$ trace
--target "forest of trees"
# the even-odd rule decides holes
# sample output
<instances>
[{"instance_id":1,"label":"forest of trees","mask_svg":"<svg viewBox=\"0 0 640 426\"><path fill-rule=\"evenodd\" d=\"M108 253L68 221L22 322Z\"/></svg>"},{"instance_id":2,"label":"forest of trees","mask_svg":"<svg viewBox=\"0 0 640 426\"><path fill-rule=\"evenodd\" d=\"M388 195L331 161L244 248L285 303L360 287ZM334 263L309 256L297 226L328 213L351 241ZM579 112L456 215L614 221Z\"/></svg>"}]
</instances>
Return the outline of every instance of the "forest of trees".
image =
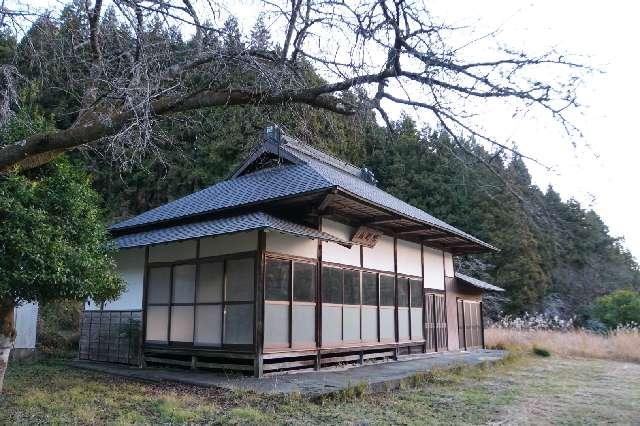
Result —
<instances>
[{"instance_id":1,"label":"forest of trees","mask_svg":"<svg viewBox=\"0 0 640 426\"><path fill-rule=\"evenodd\" d=\"M383 189L447 222L500 248L500 253L467 256L458 260L458 267L466 272L505 288L507 293L491 300L491 313L519 314L526 311L565 316L585 316L594 298L621 288L640 289L640 268L621 241L611 236L607 227L595 211L583 208L575 199L564 201L552 187L541 189L534 185L524 161L515 154L488 148L470 138L461 143L440 127L420 129L408 115L392 123L392 129L380 125L371 111L344 117L302 104L203 109L179 114L156 129L155 144L151 149L128 151L126 144L107 146L100 142L69 152L70 162L92 175L94 189L101 195L106 224L136 214L213 184L225 178L259 140L263 127L270 122L277 123L289 134L334 153L357 165L366 166L373 170ZM23 104L29 104L57 128L65 128L76 119L81 97L66 78L73 63L59 64L58 84L43 90L36 85L20 94ZM21 75L37 76L36 65L28 58L45 56L54 38L70 38L80 21L73 5L64 9L64 25L50 29L48 34L33 35L27 45L5 35L0 51L0 62L18 56ZM230 18L225 25L224 35L217 40L220 49L232 50L241 45L271 47L268 29L259 21L249 34L242 34L235 19ZM166 39L166 44L178 50L186 43L178 34L158 31L152 36ZM118 32L118 23L107 14L101 31L107 35ZM312 68L308 67L309 78L321 80ZM348 94L357 100L360 94L355 90ZM246 76L238 72L235 78L241 82Z\"/></svg>"}]
</instances>

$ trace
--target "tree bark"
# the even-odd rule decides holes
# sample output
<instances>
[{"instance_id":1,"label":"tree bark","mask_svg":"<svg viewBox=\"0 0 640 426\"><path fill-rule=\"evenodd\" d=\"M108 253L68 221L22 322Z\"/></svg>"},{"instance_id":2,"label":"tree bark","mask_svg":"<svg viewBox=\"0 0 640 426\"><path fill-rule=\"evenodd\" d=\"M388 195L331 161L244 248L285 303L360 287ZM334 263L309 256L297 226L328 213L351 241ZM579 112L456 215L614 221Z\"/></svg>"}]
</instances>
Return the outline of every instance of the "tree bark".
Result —
<instances>
[{"instance_id":1,"label":"tree bark","mask_svg":"<svg viewBox=\"0 0 640 426\"><path fill-rule=\"evenodd\" d=\"M7 299L0 301L0 393L2 392L5 372L8 366L9 356L11 350L15 339L16 333L14 321L14 313L15 305L13 301Z\"/></svg>"}]
</instances>

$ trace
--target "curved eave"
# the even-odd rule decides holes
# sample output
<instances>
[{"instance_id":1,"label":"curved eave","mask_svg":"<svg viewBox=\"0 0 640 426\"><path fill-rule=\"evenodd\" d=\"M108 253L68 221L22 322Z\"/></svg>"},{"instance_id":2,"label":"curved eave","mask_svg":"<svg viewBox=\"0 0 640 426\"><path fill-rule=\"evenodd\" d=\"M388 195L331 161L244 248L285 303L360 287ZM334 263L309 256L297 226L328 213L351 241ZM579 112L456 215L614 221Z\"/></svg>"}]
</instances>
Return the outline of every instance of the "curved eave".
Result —
<instances>
[{"instance_id":1,"label":"curved eave","mask_svg":"<svg viewBox=\"0 0 640 426\"><path fill-rule=\"evenodd\" d=\"M184 241L206 237L211 237L258 230L267 230L295 236L332 242L347 246L353 244L324 232L278 218L262 212L256 212L237 216L227 217L166 227L162 227L141 232L122 235L112 240L119 249L148 246L167 243Z\"/></svg>"},{"instance_id":2,"label":"curved eave","mask_svg":"<svg viewBox=\"0 0 640 426\"><path fill-rule=\"evenodd\" d=\"M504 292L505 289L485 282L481 280L474 278L458 272L454 273L455 278L463 283L482 290L487 291L491 291Z\"/></svg>"},{"instance_id":3,"label":"curved eave","mask_svg":"<svg viewBox=\"0 0 640 426\"><path fill-rule=\"evenodd\" d=\"M461 231L452 226L448 227L444 227L436 223L428 222L406 214L399 211L363 198L339 186L335 189L340 193L357 200L362 203L372 206L381 211L385 212L389 212L407 221L422 225L425 229L418 229L412 232L414 239L420 240L426 245L430 245L439 248L447 248L455 254L466 254L488 252L499 252L500 250L494 246ZM435 237L429 238L429 233L434 229L444 234L436 239ZM452 244L452 239L456 239L460 243ZM422 233L425 237L420 237Z\"/></svg>"}]
</instances>

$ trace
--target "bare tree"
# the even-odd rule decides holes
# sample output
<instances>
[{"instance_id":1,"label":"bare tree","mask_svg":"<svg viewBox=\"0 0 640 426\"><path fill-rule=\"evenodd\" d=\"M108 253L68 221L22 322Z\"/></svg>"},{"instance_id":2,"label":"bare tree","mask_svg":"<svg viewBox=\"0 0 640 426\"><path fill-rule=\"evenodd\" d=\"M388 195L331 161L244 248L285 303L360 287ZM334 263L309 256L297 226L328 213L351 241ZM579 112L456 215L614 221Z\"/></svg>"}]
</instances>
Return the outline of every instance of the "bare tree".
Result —
<instances>
[{"instance_id":1,"label":"bare tree","mask_svg":"<svg viewBox=\"0 0 640 426\"><path fill-rule=\"evenodd\" d=\"M36 78L44 91L61 84L50 77L64 75L64 87L78 99L78 111L67 111L74 118L67 127L45 134L38 134L0 147L0 172L16 168L29 169L47 162L66 150L103 139L112 147L124 146L138 151L150 148L157 125L164 117L204 108L255 105L302 104L344 115L355 114L358 109L374 110L389 124L389 108L395 105L422 110L453 134L461 131L508 150L514 149L473 126L467 106L473 102L495 100L514 101L515 108L544 110L570 133L575 131L566 113L577 106L575 89L588 68L552 51L537 56L496 46L495 53L482 60L466 60L464 52L474 41L457 47L451 42L462 29L435 20L421 0L262 0L262 15L272 32L272 48L225 41L230 29L223 18L229 11L212 0L113 0L108 4L100 0L82 0L77 28L63 28L60 19L48 13L0 8L0 23L5 29L27 16L39 15L29 33L17 34L26 50L36 43L52 43L45 57L34 52L30 58L31 75L18 77L12 63L0 67L0 125L7 121L16 104L19 86ZM536 79L537 70L554 68L555 81ZM175 44L158 33L175 34ZM498 35L491 33L481 39L486 42ZM180 33L193 34L184 42ZM356 90L360 96L344 96ZM318 75L310 79L310 69Z\"/></svg>"}]
</instances>

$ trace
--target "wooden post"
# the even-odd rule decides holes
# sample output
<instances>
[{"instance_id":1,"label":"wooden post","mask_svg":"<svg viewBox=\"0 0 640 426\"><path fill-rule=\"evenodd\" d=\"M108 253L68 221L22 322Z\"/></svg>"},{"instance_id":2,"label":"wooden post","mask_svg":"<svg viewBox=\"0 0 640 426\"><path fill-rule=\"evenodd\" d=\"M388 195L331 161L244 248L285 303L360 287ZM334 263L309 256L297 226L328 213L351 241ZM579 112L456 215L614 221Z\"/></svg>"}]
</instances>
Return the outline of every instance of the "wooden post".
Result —
<instances>
[{"instance_id":1,"label":"wooden post","mask_svg":"<svg viewBox=\"0 0 640 426\"><path fill-rule=\"evenodd\" d=\"M193 324L192 341L192 345L196 345L196 335L197 313L197 299L198 291L200 284L200 260L199 262L200 255L200 251L201 239L197 239L196 242L195 270L194 294L193 307ZM195 357L192 361L192 368L195 368Z\"/></svg>"},{"instance_id":2,"label":"wooden post","mask_svg":"<svg viewBox=\"0 0 640 426\"><path fill-rule=\"evenodd\" d=\"M483 307L483 303L481 300L479 303L480 318L481 336L482 349L486 349L485 344L485 335L484 322Z\"/></svg>"},{"instance_id":3,"label":"wooden post","mask_svg":"<svg viewBox=\"0 0 640 426\"><path fill-rule=\"evenodd\" d=\"M258 234L258 250L256 256L255 289L254 296L254 316L255 320L254 335L254 348L255 352L254 367L254 377L263 377L263 355L264 333L264 306L265 262L266 240L266 234L264 230L260 230Z\"/></svg>"},{"instance_id":4,"label":"wooden post","mask_svg":"<svg viewBox=\"0 0 640 426\"><path fill-rule=\"evenodd\" d=\"M406 284L408 292L408 321L409 341L413 340L412 328L411 307L411 298L412 294L411 285L411 281L412 280L403 278L403 280L408 284Z\"/></svg>"},{"instance_id":5,"label":"wooden post","mask_svg":"<svg viewBox=\"0 0 640 426\"><path fill-rule=\"evenodd\" d=\"M294 300L293 296L294 290L293 279L294 281L294 264L293 260L288 260L289 268L289 275L288 279L289 291L289 305L288 338L288 347L291 348L293 347L293 316L294 312L293 310Z\"/></svg>"},{"instance_id":6,"label":"wooden post","mask_svg":"<svg viewBox=\"0 0 640 426\"><path fill-rule=\"evenodd\" d=\"M437 323L436 302L436 298L435 293L432 297L432 308L433 326L434 344L434 348L435 352L438 352L438 330Z\"/></svg>"},{"instance_id":7,"label":"wooden post","mask_svg":"<svg viewBox=\"0 0 640 426\"><path fill-rule=\"evenodd\" d=\"M461 314L462 322L462 341L464 345L464 350L467 351L466 330L465 311L464 300L462 299L457 299L458 315L458 321L460 318L460 308L462 308ZM460 336L458 336L459 338L459 342L460 340Z\"/></svg>"},{"instance_id":8,"label":"wooden post","mask_svg":"<svg viewBox=\"0 0 640 426\"><path fill-rule=\"evenodd\" d=\"M363 319L362 321L363 313L363 273L362 269L364 269L363 256L363 247L361 244L359 248L360 254L360 265L361 269L359 272L359 283L360 281L359 290L360 293L359 298L360 302L359 311L359 332L360 342L363 343Z\"/></svg>"},{"instance_id":9,"label":"wooden post","mask_svg":"<svg viewBox=\"0 0 640 426\"><path fill-rule=\"evenodd\" d=\"M314 369L318 371L321 367L321 357L322 337L322 241L318 238L317 252L316 285L316 328L315 332L316 336L316 360ZM322 215L318 215L318 230L322 232Z\"/></svg>"},{"instance_id":10,"label":"wooden post","mask_svg":"<svg viewBox=\"0 0 640 426\"><path fill-rule=\"evenodd\" d=\"M170 282L168 314L167 331L167 346L171 346L171 333L172 311L173 306L174 284L174 274L175 264L170 267Z\"/></svg>"},{"instance_id":11,"label":"wooden post","mask_svg":"<svg viewBox=\"0 0 640 426\"><path fill-rule=\"evenodd\" d=\"M445 253L443 249L442 254L443 275L444 297L444 311L445 325L445 329L447 336L447 350L449 349L448 326L448 311L449 313L448 307L448 303L447 305L448 299L447 295L449 290L447 283L445 259Z\"/></svg>"},{"instance_id":12,"label":"wooden post","mask_svg":"<svg viewBox=\"0 0 640 426\"><path fill-rule=\"evenodd\" d=\"M421 242L420 246L421 250L421 268L422 286L421 291L422 305L423 303L422 310L422 322L421 327L422 333L422 337L425 342L423 345L423 353L427 353L427 346L425 330L426 314L426 301L424 285L425 285L424 266L424 246Z\"/></svg>"},{"instance_id":13,"label":"wooden post","mask_svg":"<svg viewBox=\"0 0 640 426\"><path fill-rule=\"evenodd\" d=\"M399 323L398 300L398 277L397 254L397 239L394 235L393 245L394 243L394 302L395 336L395 341L396 343L394 351L394 359L398 359L399 343Z\"/></svg>"},{"instance_id":14,"label":"wooden post","mask_svg":"<svg viewBox=\"0 0 640 426\"><path fill-rule=\"evenodd\" d=\"M145 246L144 262L143 281L143 296L142 301L141 330L139 342L139 367L142 368L146 366L144 359L144 343L146 339L147 303L148 284L149 274L149 246Z\"/></svg>"},{"instance_id":15,"label":"wooden post","mask_svg":"<svg viewBox=\"0 0 640 426\"><path fill-rule=\"evenodd\" d=\"M380 282L380 275L381 274L377 273L375 274L376 278L376 282L377 302L377 311L376 309L377 315L377 342L381 342L381 305Z\"/></svg>"}]
</instances>

